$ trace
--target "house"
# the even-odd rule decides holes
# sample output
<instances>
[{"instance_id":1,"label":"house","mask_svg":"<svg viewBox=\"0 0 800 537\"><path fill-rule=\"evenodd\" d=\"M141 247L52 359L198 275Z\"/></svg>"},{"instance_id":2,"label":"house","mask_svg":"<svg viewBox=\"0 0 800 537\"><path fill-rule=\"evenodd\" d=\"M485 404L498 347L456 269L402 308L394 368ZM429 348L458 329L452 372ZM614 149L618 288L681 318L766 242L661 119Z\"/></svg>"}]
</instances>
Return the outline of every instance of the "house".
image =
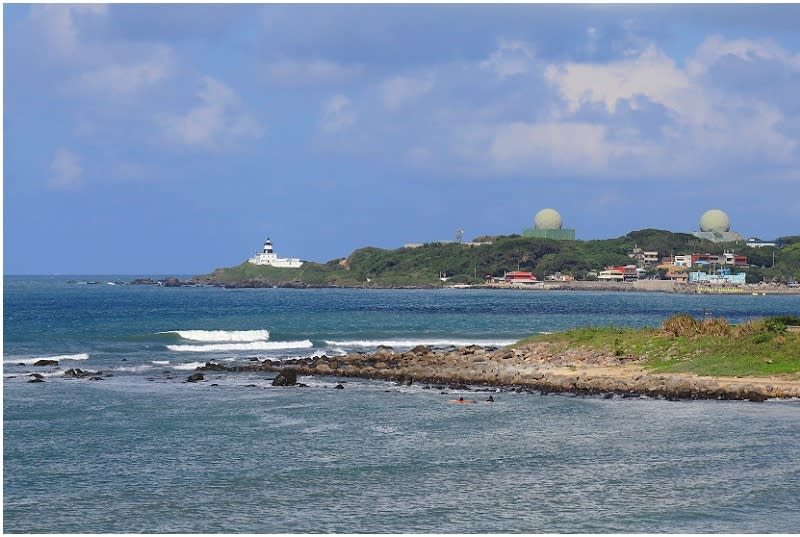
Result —
<instances>
[{"instance_id":1,"label":"house","mask_svg":"<svg viewBox=\"0 0 800 537\"><path fill-rule=\"evenodd\" d=\"M620 267L614 267L601 271L597 277L598 280L603 281L624 281L624 270Z\"/></svg>"},{"instance_id":2,"label":"house","mask_svg":"<svg viewBox=\"0 0 800 537\"><path fill-rule=\"evenodd\" d=\"M532 272L518 271L513 271L509 272L506 272L504 278L506 282L511 283L534 283L538 282L537 278Z\"/></svg>"}]
</instances>

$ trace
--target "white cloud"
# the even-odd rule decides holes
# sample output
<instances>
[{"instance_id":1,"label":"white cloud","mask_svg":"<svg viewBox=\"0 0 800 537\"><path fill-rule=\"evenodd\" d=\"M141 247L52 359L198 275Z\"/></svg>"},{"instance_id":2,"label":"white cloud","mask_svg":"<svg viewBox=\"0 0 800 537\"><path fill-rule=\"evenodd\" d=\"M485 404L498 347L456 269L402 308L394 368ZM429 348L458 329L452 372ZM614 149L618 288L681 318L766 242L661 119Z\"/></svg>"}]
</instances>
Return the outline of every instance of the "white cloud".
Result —
<instances>
[{"instance_id":1,"label":"white cloud","mask_svg":"<svg viewBox=\"0 0 800 537\"><path fill-rule=\"evenodd\" d=\"M328 83L345 81L359 76L363 71L363 66L358 64L349 65L341 64L321 59L306 61L282 60L269 63L265 65L265 72L268 79L281 84L294 84L298 85Z\"/></svg>"},{"instance_id":2,"label":"white cloud","mask_svg":"<svg viewBox=\"0 0 800 537\"><path fill-rule=\"evenodd\" d=\"M355 114L353 110L352 103L350 99L344 95L338 94L324 101L322 108L322 118L320 122L320 127L323 132L331 133L343 130L351 126L355 121Z\"/></svg>"},{"instance_id":3,"label":"white cloud","mask_svg":"<svg viewBox=\"0 0 800 537\"><path fill-rule=\"evenodd\" d=\"M233 90L223 83L207 75L203 80L203 88L197 93L200 103L183 115L175 115L159 118L165 138L172 142L189 146L202 147L209 149L221 149L245 140L262 138L263 130L256 120L243 111L239 97Z\"/></svg>"},{"instance_id":4,"label":"white cloud","mask_svg":"<svg viewBox=\"0 0 800 537\"><path fill-rule=\"evenodd\" d=\"M693 56L687 63L689 75L698 76L703 74L717 61L727 56L732 56L744 61L753 62L768 60L776 61L791 69L800 70L800 54L793 55L789 52L770 40L764 40L756 41L744 39L732 40L726 40L720 36L716 35L707 39L702 43Z\"/></svg>"},{"instance_id":5,"label":"white cloud","mask_svg":"<svg viewBox=\"0 0 800 537\"><path fill-rule=\"evenodd\" d=\"M101 68L83 73L77 81L76 86L79 90L95 93L100 93L108 97L113 97L136 94L158 84L170 76L174 69L175 60L172 50L165 46L159 46L153 52L148 59L125 65L118 63L112 63Z\"/></svg>"},{"instance_id":6,"label":"white cloud","mask_svg":"<svg viewBox=\"0 0 800 537\"><path fill-rule=\"evenodd\" d=\"M100 4L79 4L75 5L55 4L32 5L30 12L30 19L40 27L45 43L50 51L61 57L71 56L78 51L80 44L80 37L76 19L86 15L103 16L107 15L107 6Z\"/></svg>"},{"instance_id":7,"label":"white cloud","mask_svg":"<svg viewBox=\"0 0 800 537\"><path fill-rule=\"evenodd\" d=\"M73 152L63 148L59 148L56 152L50 166L51 175L47 183L50 188L56 190L75 190L80 189L83 185L83 169L81 165L79 156Z\"/></svg>"},{"instance_id":8,"label":"white cloud","mask_svg":"<svg viewBox=\"0 0 800 537\"><path fill-rule=\"evenodd\" d=\"M433 89L434 85L434 79L432 74L424 77L398 76L385 81L379 86L379 94L384 106L389 110L394 110L413 103Z\"/></svg>"},{"instance_id":9,"label":"white cloud","mask_svg":"<svg viewBox=\"0 0 800 537\"><path fill-rule=\"evenodd\" d=\"M619 99L631 100L638 96L644 96L655 102L663 104L672 109L679 109L679 101L684 91L690 87L690 82L685 73L676 66L675 62L653 46L649 46L637 57L627 60L605 64L585 64L571 63L547 66L545 77L555 87L562 98L566 101L569 112L575 112L582 105L588 103L602 103L609 112L614 113Z\"/></svg>"},{"instance_id":10,"label":"white cloud","mask_svg":"<svg viewBox=\"0 0 800 537\"><path fill-rule=\"evenodd\" d=\"M587 173L606 169L610 158L625 151L624 147L616 147L607 141L607 128L602 125L586 123L530 123L517 122L498 126L489 147L491 158L500 170L518 171L527 167L546 166L550 169L575 173Z\"/></svg>"},{"instance_id":11,"label":"white cloud","mask_svg":"<svg viewBox=\"0 0 800 537\"><path fill-rule=\"evenodd\" d=\"M534 48L526 42L517 40L500 40L498 47L488 58L480 63L480 68L487 71L493 72L498 78L503 79L529 72L534 66L535 57Z\"/></svg>"}]
</instances>

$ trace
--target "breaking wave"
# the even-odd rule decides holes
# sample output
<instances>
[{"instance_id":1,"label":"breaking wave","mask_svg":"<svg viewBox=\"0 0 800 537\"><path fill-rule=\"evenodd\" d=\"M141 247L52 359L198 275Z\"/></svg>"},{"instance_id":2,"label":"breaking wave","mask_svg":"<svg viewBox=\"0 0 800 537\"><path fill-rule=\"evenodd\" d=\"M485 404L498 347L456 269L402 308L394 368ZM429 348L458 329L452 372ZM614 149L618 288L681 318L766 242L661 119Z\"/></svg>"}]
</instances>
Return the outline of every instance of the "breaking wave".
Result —
<instances>
[{"instance_id":1,"label":"breaking wave","mask_svg":"<svg viewBox=\"0 0 800 537\"><path fill-rule=\"evenodd\" d=\"M313 348L313 343L308 339L299 341L276 341L272 342L262 341L257 341L246 343L225 343L202 345L167 345L167 348L172 351L185 352L215 352L238 351L256 351Z\"/></svg>"},{"instance_id":2,"label":"breaking wave","mask_svg":"<svg viewBox=\"0 0 800 537\"><path fill-rule=\"evenodd\" d=\"M268 330L246 330L236 331L214 330L180 330L176 331L158 332L162 334L176 334L182 339L191 341L206 342L217 342L221 343L228 342L248 342L265 341L269 339L270 333Z\"/></svg>"},{"instance_id":3,"label":"breaking wave","mask_svg":"<svg viewBox=\"0 0 800 537\"><path fill-rule=\"evenodd\" d=\"M20 358L8 359L3 361L3 365L13 365L20 364L31 365L40 360L76 361L86 360L90 359L88 353L78 353L80 354L46 356L29 358Z\"/></svg>"}]
</instances>

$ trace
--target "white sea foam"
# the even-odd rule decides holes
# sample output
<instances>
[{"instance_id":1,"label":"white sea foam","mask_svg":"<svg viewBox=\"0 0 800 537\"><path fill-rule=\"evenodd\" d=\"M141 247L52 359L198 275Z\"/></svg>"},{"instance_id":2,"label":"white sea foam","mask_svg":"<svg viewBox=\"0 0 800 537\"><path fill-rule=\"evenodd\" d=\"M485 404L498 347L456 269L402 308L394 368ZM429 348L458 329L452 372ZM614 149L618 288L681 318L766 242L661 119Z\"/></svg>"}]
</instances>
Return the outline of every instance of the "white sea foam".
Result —
<instances>
[{"instance_id":1,"label":"white sea foam","mask_svg":"<svg viewBox=\"0 0 800 537\"><path fill-rule=\"evenodd\" d=\"M226 343L203 345L166 345L169 350L181 352L216 352L239 351L256 351L312 348L314 344L308 339L299 341L276 341L272 342L262 341L257 341L246 343Z\"/></svg>"},{"instance_id":2,"label":"white sea foam","mask_svg":"<svg viewBox=\"0 0 800 537\"><path fill-rule=\"evenodd\" d=\"M515 343L517 340L489 340L445 339L418 339L410 340L388 339L386 340L351 340L345 341L325 340L325 344L338 347L361 348L376 348L379 346L386 346L396 348L411 348L419 345L423 345L435 347L450 346L455 346L459 347L473 345L478 345L484 347L500 347L509 345Z\"/></svg>"},{"instance_id":3,"label":"white sea foam","mask_svg":"<svg viewBox=\"0 0 800 537\"><path fill-rule=\"evenodd\" d=\"M20 364L31 365L40 360L74 361L88 360L90 356L86 353L78 353L80 354L46 356L27 358L11 358L3 361L3 365L13 365Z\"/></svg>"},{"instance_id":4,"label":"white sea foam","mask_svg":"<svg viewBox=\"0 0 800 537\"><path fill-rule=\"evenodd\" d=\"M155 360L150 362L153 364L158 365L167 365L171 362L167 360Z\"/></svg>"},{"instance_id":5,"label":"white sea foam","mask_svg":"<svg viewBox=\"0 0 800 537\"><path fill-rule=\"evenodd\" d=\"M180 330L176 331L160 332L161 333L173 333L178 335L181 339L193 341L206 342L244 342L265 341L269 339L270 334L268 330L248 330L236 331L214 330Z\"/></svg>"},{"instance_id":6,"label":"white sea foam","mask_svg":"<svg viewBox=\"0 0 800 537\"><path fill-rule=\"evenodd\" d=\"M173 369L180 370L193 370L198 368L204 366L206 362L189 362L191 363L178 364L172 367Z\"/></svg>"}]
</instances>

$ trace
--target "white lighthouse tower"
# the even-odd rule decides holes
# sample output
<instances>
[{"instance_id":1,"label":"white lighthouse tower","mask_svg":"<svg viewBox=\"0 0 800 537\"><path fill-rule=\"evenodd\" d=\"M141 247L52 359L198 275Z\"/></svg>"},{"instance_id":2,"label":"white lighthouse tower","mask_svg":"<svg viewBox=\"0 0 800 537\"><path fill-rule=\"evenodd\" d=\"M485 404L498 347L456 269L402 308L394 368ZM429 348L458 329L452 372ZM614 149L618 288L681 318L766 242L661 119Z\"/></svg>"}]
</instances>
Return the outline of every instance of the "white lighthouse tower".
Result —
<instances>
[{"instance_id":1,"label":"white lighthouse tower","mask_svg":"<svg viewBox=\"0 0 800 537\"><path fill-rule=\"evenodd\" d=\"M280 258L274 251L271 240L268 237L263 246L263 251L259 253L257 252L252 258L248 259L249 262L258 265L265 265L283 268L298 268L304 263L298 258Z\"/></svg>"}]
</instances>

